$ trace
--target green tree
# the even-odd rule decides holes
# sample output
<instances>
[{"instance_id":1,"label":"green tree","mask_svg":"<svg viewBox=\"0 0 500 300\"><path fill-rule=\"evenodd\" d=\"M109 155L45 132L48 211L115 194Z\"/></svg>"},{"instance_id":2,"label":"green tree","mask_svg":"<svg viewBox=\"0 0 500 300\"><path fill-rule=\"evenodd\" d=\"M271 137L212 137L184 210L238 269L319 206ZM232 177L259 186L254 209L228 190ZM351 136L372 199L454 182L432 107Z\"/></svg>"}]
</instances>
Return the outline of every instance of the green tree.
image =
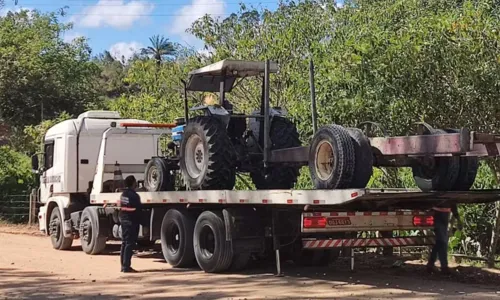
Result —
<instances>
[{"instance_id":1,"label":"green tree","mask_svg":"<svg viewBox=\"0 0 500 300\"><path fill-rule=\"evenodd\" d=\"M53 13L44 14L37 11L24 11L17 13L10 13L0 19L0 82L0 120L8 125L21 128L26 125L39 123L41 118L52 118L63 111L67 111L72 114L81 112L88 103L96 101L97 97L95 83L99 69L97 65L90 60L90 50L84 38L77 39L70 43L66 43L60 38L66 30L71 29L71 25L60 23L58 19L59 14Z\"/></svg>"}]
</instances>

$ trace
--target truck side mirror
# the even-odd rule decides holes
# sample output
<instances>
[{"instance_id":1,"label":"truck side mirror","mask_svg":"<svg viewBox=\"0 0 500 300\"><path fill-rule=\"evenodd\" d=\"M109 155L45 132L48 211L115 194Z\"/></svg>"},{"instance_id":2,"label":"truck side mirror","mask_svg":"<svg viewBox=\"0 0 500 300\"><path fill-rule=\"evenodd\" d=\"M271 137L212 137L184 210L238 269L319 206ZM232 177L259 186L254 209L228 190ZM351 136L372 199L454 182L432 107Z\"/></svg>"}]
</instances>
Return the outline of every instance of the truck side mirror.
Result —
<instances>
[{"instance_id":1,"label":"truck side mirror","mask_svg":"<svg viewBox=\"0 0 500 300\"><path fill-rule=\"evenodd\" d=\"M32 170L37 171L39 170L39 164L38 155L36 154L31 157Z\"/></svg>"}]
</instances>

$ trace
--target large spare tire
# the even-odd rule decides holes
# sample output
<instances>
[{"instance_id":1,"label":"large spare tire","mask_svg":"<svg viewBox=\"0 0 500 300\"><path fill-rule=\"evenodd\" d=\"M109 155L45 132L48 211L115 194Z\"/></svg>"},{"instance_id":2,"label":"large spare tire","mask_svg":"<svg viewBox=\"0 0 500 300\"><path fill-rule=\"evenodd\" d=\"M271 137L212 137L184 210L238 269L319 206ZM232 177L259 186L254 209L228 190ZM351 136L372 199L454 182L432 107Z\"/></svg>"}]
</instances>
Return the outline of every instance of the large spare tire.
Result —
<instances>
[{"instance_id":1,"label":"large spare tire","mask_svg":"<svg viewBox=\"0 0 500 300\"><path fill-rule=\"evenodd\" d=\"M354 146L355 150L355 166L353 178L350 187L353 188L365 188L369 181L372 175L373 171L373 154L369 140L360 129L356 128L347 128L348 131L353 141Z\"/></svg>"},{"instance_id":2,"label":"large spare tire","mask_svg":"<svg viewBox=\"0 0 500 300\"><path fill-rule=\"evenodd\" d=\"M236 180L235 163L236 157L231 143L226 131L225 125L217 118L206 116L202 116L191 119L185 128L180 148L180 169L186 184L191 190L210 190L233 189Z\"/></svg>"},{"instance_id":3,"label":"large spare tire","mask_svg":"<svg viewBox=\"0 0 500 300\"><path fill-rule=\"evenodd\" d=\"M478 157L467 156L469 157L460 157L459 170L457 178L455 183L452 188L452 190L457 191L467 191L471 188L475 181L479 166L479 161ZM457 133L461 130L452 129L447 129L446 132L451 133Z\"/></svg>"},{"instance_id":4,"label":"large spare tire","mask_svg":"<svg viewBox=\"0 0 500 300\"><path fill-rule=\"evenodd\" d=\"M275 164L270 166L266 169L260 168L249 173L257 189L289 189L293 188L297 180L299 174L300 166L295 166L279 165ZM281 117L273 117L271 123L269 135L271 142L271 150L299 147L301 144L296 126L292 122L285 118Z\"/></svg>"},{"instance_id":5,"label":"large spare tire","mask_svg":"<svg viewBox=\"0 0 500 300\"><path fill-rule=\"evenodd\" d=\"M460 168L460 162L459 157L426 157L419 163L413 166L412 169L414 179L418 187L423 191L447 191L452 190L457 180ZM439 129L434 129L425 133L426 134L442 134L447 133L443 130Z\"/></svg>"},{"instance_id":6,"label":"large spare tire","mask_svg":"<svg viewBox=\"0 0 500 300\"><path fill-rule=\"evenodd\" d=\"M355 170L356 156L354 143L348 130L341 126L337 125L328 125L319 129L314 136L310 147L309 158L309 167L312 179L314 184L317 189L341 189L350 187Z\"/></svg>"}]
</instances>

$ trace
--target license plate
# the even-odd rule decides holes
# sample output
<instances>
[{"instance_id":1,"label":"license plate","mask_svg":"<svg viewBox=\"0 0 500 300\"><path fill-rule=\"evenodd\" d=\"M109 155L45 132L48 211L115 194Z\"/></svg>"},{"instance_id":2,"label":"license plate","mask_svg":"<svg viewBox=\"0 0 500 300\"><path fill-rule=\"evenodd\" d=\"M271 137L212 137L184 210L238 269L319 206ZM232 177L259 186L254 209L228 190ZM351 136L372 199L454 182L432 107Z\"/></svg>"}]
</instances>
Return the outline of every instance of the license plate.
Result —
<instances>
[{"instance_id":1,"label":"license plate","mask_svg":"<svg viewBox=\"0 0 500 300\"><path fill-rule=\"evenodd\" d=\"M340 226L351 225L351 221L349 217L336 217L332 218L328 218L328 225L331 226Z\"/></svg>"}]
</instances>

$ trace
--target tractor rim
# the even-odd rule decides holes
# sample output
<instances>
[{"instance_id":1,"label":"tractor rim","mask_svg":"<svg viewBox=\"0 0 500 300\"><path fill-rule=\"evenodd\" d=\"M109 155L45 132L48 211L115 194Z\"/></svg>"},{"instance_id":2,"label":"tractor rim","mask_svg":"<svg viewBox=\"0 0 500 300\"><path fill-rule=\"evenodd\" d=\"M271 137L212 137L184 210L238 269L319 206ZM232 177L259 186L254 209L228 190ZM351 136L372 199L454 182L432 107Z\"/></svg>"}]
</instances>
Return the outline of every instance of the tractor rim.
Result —
<instances>
[{"instance_id":1,"label":"tractor rim","mask_svg":"<svg viewBox=\"0 0 500 300\"><path fill-rule=\"evenodd\" d=\"M149 168L148 175L148 181L152 187L156 187L158 184L159 174L157 166L152 166Z\"/></svg>"},{"instance_id":2,"label":"tractor rim","mask_svg":"<svg viewBox=\"0 0 500 300\"><path fill-rule=\"evenodd\" d=\"M315 163L317 176L322 180L327 180L333 175L334 167L334 149L332 145L329 141L321 141L316 148Z\"/></svg>"},{"instance_id":3,"label":"tractor rim","mask_svg":"<svg viewBox=\"0 0 500 300\"><path fill-rule=\"evenodd\" d=\"M198 178L203 172L206 164L205 161L206 157L205 156L205 147L203 141L199 135L193 133L188 139L186 143L186 168L188 173L190 177L194 178Z\"/></svg>"}]
</instances>

